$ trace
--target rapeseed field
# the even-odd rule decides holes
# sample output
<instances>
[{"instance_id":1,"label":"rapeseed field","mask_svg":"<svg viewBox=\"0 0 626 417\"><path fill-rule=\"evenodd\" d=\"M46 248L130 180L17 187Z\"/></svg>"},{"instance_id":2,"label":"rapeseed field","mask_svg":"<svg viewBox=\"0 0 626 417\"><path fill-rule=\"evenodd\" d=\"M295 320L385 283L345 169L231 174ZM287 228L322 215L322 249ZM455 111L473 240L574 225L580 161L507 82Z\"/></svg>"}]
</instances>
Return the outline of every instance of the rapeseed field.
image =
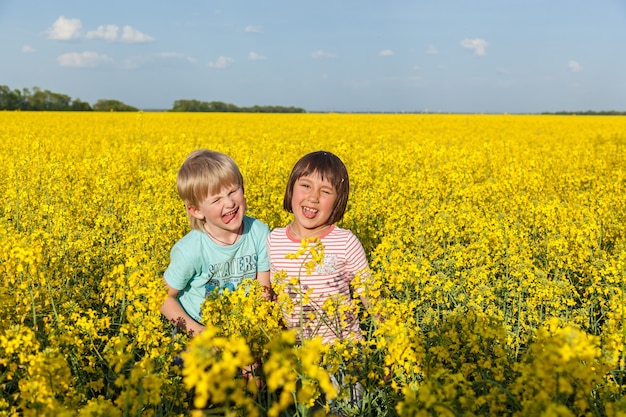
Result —
<instances>
[{"instance_id":1,"label":"rapeseed field","mask_svg":"<svg viewBox=\"0 0 626 417\"><path fill-rule=\"evenodd\" d=\"M311 415L436 416L626 416L626 118L589 116L437 115L90 113L2 112L0 116L0 201L0 416L138 416L193 415L299 416ZM190 340L174 331L158 311L166 293L162 279L172 245L189 230L185 209L176 193L175 174L188 152L203 147L227 153L237 162L244 176L248 213L274 228L290 222L281 205L287 178L293 164L306 153L324 148L345 161L352 185L347 211L339 226L350 229L362 240L374 275L355 284L372 301L368 308L359 305L364 340L327 346L315 339L298 344L292 333L282 330L280 302L266 302L254 282L205 304L206 332ZM240 378L240 368L260 359L262 384ZM349 387L360 386L362 401L352 402ZM316 253L299 252L303 263L314 261Z\"/></svg>"}]
</instances>

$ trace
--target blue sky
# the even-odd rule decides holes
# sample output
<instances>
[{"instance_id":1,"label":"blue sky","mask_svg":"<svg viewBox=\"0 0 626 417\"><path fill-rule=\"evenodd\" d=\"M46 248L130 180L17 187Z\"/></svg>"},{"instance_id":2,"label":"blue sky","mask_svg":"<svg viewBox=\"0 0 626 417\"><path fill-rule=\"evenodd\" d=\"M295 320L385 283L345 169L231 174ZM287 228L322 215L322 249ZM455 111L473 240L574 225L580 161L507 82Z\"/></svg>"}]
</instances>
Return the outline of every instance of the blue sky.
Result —
<instances>
[{"instance_id":1,"label":"blue sky","mask_svg":"<svg viewBox=\"0 0 626 417\"><path fill-rule=\"evenodd\" d=\"M169 109L178 98L228 102L238 106L275 105L302 107L309 111L380 112L534 113L546 111L615 110L626 111L626 0L408 0L404 1L338 0L296 1L186 0L172 1L0 0L0 84L15 89L39 87L94 104L98 99L113 98L142 109Z\"/></svg>"}]
</instances>

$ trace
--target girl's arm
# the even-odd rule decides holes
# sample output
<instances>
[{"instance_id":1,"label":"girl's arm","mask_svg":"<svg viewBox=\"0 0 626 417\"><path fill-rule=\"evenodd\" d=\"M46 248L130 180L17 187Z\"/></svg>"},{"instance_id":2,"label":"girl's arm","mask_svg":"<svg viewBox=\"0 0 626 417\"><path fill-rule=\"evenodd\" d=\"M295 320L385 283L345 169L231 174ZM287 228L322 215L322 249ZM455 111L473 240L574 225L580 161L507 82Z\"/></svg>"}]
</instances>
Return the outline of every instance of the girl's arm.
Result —
<instances>
[{"instance_id":1,"label":"girl's arm","mask_svg":"<svg viewBox=\"0 0 626 417\"><path fill-rule=\"evenodd\" d=\"M168 294L161 307L161 313L177 327L186 332L190 336L196 335L205 329L205 327L191 318L185 311L178 300L178 296L179 290L176 289L170 286L164 279L166 285L168 289Z\"/></svg>"},{"instance_id":2,"label":"girl's arm","mask_svg":"<svg viewBox=\"0 0 626 417\"><path fill-rule=\"evenodd\" d=\"M371 273L365 252L362 245L358 239L354 234L351 234L348 244L346 245L348 254L347 259L347 264L350 270L350 274L353 276L359 275L363 285L367 285L367 281L371 280ZM365 294L364 288L357 292L363 305L367 310L371 310L372 302Z\"/></svg>"},{"instance_id":3,"label":"girl's arm","mask_svg":"<svg viewBox=\"0 0 626 417\"><path fill-rule=\"evenodd\" d=\"M260 283L263 288L263 295L266 300L271 300L272 296L272 293L270 279L270 271L268 270L269 271L257 272L257 279Z\"/></svg>"}]
</instances>

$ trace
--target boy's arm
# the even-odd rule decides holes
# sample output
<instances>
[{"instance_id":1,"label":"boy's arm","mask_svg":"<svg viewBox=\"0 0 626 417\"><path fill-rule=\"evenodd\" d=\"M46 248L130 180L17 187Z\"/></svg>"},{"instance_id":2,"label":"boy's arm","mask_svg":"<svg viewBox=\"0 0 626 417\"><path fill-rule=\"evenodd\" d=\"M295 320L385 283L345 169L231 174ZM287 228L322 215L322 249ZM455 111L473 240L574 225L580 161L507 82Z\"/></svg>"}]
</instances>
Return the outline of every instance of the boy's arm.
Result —
<instances>
[{"instance_id":1,"label":"boy's arm","mask_svg":"<svg viewBox=\"0 0 626 417\"><path fill-rule=\"evenodd\" d=\"M168 290L168 294L161 307L161 313L177 327L182 330L188 333L189 336L196 335L205 329L205 327L191 318L182 307L177 297L179 292L180 291L170 286L164 279L166 285Z\"/></svg>"}]
</instances>

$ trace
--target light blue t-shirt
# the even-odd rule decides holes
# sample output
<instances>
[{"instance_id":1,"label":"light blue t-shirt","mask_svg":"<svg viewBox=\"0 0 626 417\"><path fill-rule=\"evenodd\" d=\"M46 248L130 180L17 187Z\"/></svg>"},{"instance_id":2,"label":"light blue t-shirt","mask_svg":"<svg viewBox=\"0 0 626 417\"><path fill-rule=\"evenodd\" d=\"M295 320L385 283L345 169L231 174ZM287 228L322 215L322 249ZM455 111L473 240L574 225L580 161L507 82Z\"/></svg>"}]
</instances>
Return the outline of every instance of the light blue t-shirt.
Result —
<instances>
[{"instance_id":1,"label":"light blue t-shirt","mask_svg":"<svg viewBox=\"0 0 626 417\"><path fill-rule=\"evenodd\" d=\"M179 290L179 301L186 312L195 320L202 323L200 308L206 297L212 296L217 288L219 293L228 287L232 292L245 278L255 278L257 272L269 271L269 261L266 245L266 240L270 230L267 225L259 220L244 216L242 237L234 244L229 246L221 246L212 241L203 231L193 230L180 239L172 248L170 254L170 263L164 274L166 282L172 287Z\"/></svg>"}]
</instances>

